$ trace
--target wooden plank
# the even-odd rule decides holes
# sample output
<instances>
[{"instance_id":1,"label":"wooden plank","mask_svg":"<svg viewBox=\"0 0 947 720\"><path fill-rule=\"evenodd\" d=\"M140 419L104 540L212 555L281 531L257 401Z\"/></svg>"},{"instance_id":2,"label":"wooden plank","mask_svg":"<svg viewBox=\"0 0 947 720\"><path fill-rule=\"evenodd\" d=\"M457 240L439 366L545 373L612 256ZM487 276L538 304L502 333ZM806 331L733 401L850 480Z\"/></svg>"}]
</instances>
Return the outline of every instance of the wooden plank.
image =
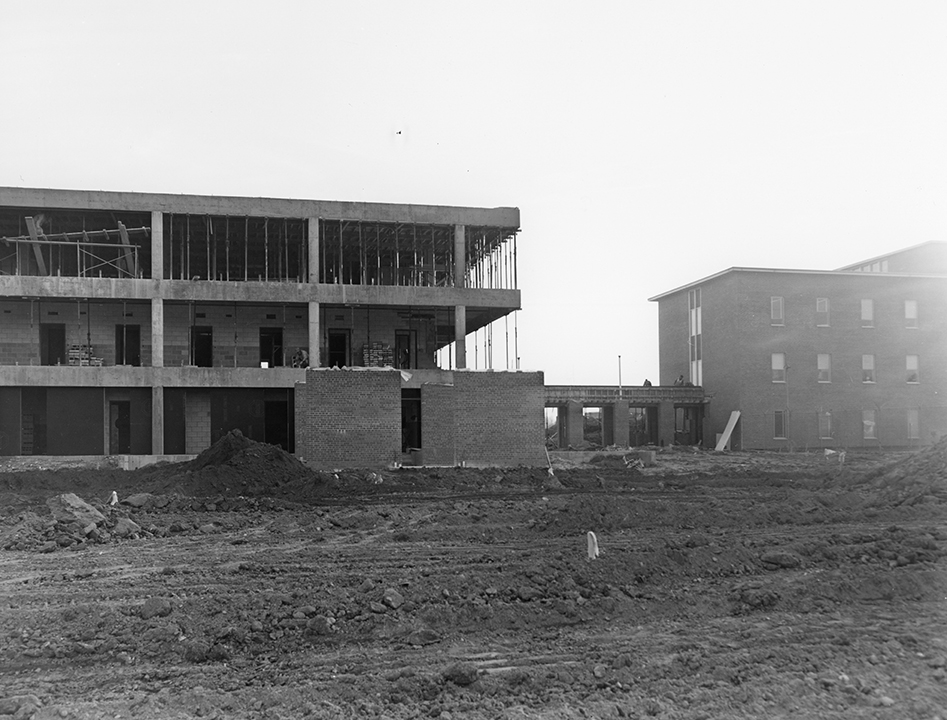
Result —
<instances>
[{"instance_id":1,"label":"wooden plank","mask_svg":"<svg viewBox=\"0 0 947 720\"><path fill-rule=\"evenodd\" d=\"M28 216L25 218L31 240L31 245L33 249L39 270L39 275L48 275L43 254L40 245L39 233L33 217Z\"/></svg>"},{"instance_id":2,"label":"wooden plank","mask_svg":"<svg viewBox=\"0 0 947 720\"><path fill-rule=\"evenodd\" d=\"M136 256L131 250L131 246L126 228L123 223L119 222L118 225L121 242L126 249L123 253L121 257L127 272L133 278L137 277L137 267Z\"/></svg>"},{"instance_id":3,"label":"wooden plank","mask_svg":"<svg viewBox=\"0 0 947 720\"><path fill-rule=\"evenodd\" d=\"M729 419L724 431L716 445L715 451L722 451L727 445L738 420L739 420L741 413L739 410L732 411Z\"/></svg>"}]
</instances>

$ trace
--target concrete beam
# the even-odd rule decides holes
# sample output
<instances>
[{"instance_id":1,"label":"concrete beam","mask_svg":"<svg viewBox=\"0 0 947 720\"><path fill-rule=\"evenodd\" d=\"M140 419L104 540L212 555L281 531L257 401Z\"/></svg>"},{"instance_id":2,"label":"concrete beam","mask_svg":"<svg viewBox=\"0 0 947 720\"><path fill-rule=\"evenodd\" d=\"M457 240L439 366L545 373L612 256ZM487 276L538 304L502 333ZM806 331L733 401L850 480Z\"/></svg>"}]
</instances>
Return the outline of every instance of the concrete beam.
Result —
<instances>
[{"instance_id":1,"label":"concrete beam","mask_svg":"<svg viewBox=\"0 0 947 720\"><path fill-rule=\"evenodd\" d=\"M466 307L462 305L455 306L455 317L454 322L455 328L455 369L464 369L467 367L466 362Z\"/></svg>"},{"instance_id":2,"label":"concrete beam","mask_svg":"<svg viewBox=\"0 0 947 720\"><path fill-rule=\"evenodd\" d=\"M268 368L242 367L238 368L168 367L140 367L118 366L88 367L68 366L0 366L0 386L30 387L149 387L157 385L168 387L267 388L293 388L294 384L305 380L305 370L288 367Z\"/></svg>"},{"instance_id":3,"label":"concrete beam","mask_svg":"<svg viewBox=\"0 0 947 720\"><path fill-rule=\"evenodd\" d=\"M0 187L0 206L137 211L142 212L162 212L263 217L354 219L365 221L452 225L458 223L475 226L519 228L520 219L518 207L488 208L311 200L162 194L29 188Z\"/></svg>"}]
</instances>

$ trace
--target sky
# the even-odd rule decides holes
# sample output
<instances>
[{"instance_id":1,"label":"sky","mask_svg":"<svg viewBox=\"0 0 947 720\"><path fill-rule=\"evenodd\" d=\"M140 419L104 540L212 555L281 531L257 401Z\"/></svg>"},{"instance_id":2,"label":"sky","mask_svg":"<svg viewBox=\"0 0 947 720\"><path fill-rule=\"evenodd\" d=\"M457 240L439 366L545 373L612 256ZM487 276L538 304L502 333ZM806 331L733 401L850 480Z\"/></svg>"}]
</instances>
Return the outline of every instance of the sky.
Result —
<instances>
[{"instance_id":1,"label":"sky","mask_svg":"<svg viewBox=\"0 0 947 720\"><path fill-rule=\"evenodd\" d=\"M947 2L578 2L220 1L61 2L4 0L0 17L3 102L0 106L0 185L13 186L519 208L518 275L523 307L517 315L516 345L522 369L544 370L547 384L618 384L658 383L657 294L733 266L831 269L947 235ZM503 323L494 332L494 367L505 367Z\"/></svg>"}]
</instances>

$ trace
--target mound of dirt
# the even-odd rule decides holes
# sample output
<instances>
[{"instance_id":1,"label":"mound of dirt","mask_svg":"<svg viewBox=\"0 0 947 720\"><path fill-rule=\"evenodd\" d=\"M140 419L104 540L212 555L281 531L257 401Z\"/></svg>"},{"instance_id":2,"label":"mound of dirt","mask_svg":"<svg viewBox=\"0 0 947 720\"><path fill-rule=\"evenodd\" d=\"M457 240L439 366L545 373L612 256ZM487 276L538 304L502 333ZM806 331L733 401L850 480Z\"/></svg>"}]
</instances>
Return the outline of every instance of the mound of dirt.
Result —
<instances>
[{"instance_id":1,"label":"mound of dirt","mask_svg":"<svg viewBox=\"0 0 947 720\"><path fill-rule=\"evenodd\" d=\"M175 492L191 496L203 496L220 495L225 497L266 495L277 494L280 488L287 484L319 485L324 482L320 474L312 471L295 457L278 446L257 442L243 436L238 429L229 432L190 462L141 471L164 492Z\"/></svg>"},{"instance_id":2,"label":"mound of dirt","mask_svg":"<svg viewBox=\"0 0 947 720\"><path fill-rule=\"evenodd\" d=\"M947 502L947 435L939 442L899 459L868 474L865 479L876 491L881 502L897 505L906 504L911 505L930 502Z\"/></svg>"}]
</instances>

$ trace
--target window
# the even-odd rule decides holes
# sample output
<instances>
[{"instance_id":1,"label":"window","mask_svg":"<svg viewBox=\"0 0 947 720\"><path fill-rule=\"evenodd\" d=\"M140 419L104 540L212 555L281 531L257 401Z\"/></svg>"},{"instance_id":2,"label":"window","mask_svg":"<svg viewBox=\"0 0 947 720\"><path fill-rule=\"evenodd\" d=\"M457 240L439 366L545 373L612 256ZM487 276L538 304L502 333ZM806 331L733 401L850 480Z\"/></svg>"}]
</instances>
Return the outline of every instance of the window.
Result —
<instances>
[{"instance_id":1,"label":"window","mask_svg":"<svg viewBox=\"0 0 947 720\"><path fill-rule=\"evenodd\" d=\"M773 353L771 357L772 377L772 382L777 383L781 383L786 381L786 372L785 353Z\"/></svg>"},{"instance_id":2,"label":"window","mask_svg":"<svg viewBox=\"0 0 947 720\"><path fill-rule=\"evenodd\" d=\"M818 413L819 433L820 439L832 439L833 436L832 431L832 415L830 411L824 411Z\"/></svg>"},{"instance_id":3,"label":"window","mask_svg":"<svg viewBox=\"0 0 947 720\"><path fill-rule=\"evenodd\" d=\"M786 411L782 410L776 410L774 413L774 439L786 439Z\"/></svg>"},{"instance_id":4,"label":"window","mask_svg":"<svg viewBox=\"0 0 947 720\"><path fill-rule=\"evenodd\" d=\"M877 439L875 417L875 410L862 410L863 439L870 440Z\"/></svg>"},{"instance_id":5,"label":"window","mask_svg":"<svg viewBox=\"0 0 947 720\"><path fill-rule=\"evenodd\" d=\"M862 355L862 383L875 383L874 368L874 355Z\"/></svg>"},{"instance_id":6,"label":"window","mask_svg":"<svg viewBox=\"0 0 947 720\"><path fill-rule=\"evenodd\" d=\"M783 297L773 296L771 299L771 324L773 325L780 326L784 324L784 301Z\"/></svg>"},{"instance_id":7,"label":"window","mask_svg":"<svg viewBox=\"0 0 947 720\"><path fill-rule=\"evenodd\" d=\"M909 409L907 412L907 435L909 440L915 440L920 439L919 418L919 411L916 409Z\"/></svg>"},{"instance_id":8,"label":"window","mask_svg":"<svg viewBox=\"0 0 947 720\"><path fill-rule=\"evenodd\" d=\"M906 355L906 382L913 384L919 382L919 360L917 355Z\"/></svg>"},{"instance_id":9,"label":"window","mask_svg":"<svg viewBox=\"0 0 947 720\"><path fill-rule=\"evenodd\" d=\"M869 299L861 299L861 327L873 327L873 300Z\"/></svg>"},{"instance_id":10,"label":"window","mask_svg":"<svg viewBox=\"0 0 947 720\"><path fill-rule=\"evenodd\" d=\"M913 300L905 300L905 328L918 328L918 314L917 301Z\"/></svg>"},{"instance_id":11,"label":"window","mask_svg":"<svg viewBox=\"0 0 947 720\"><path fill-rule=\"evenodd\" d=\"M817 298L816 305L816 324L820 327L829 327L829 298Z\"/></svg>"},{"instance_id":12,"label":"window","mask_svg":"<svg viewBox=\"0 0 947 720\"><path fill-rule=\"evenodd\" d=\"M818 354L817 358L818 374L818 382L823 383L827 383L831 382L831 356L828 354Z\"/></svg>"},{"instance_id":13,"label":"window","mask_svg":"<svg viewBox=\"0 0 947 720\"><path fill-rule=\"evenodd\" d=\"M701 288L696 288L689 291L689 368L690 380L693 384L698 386L702 385L702 325Z\"/></svg>"}]
</instances>

